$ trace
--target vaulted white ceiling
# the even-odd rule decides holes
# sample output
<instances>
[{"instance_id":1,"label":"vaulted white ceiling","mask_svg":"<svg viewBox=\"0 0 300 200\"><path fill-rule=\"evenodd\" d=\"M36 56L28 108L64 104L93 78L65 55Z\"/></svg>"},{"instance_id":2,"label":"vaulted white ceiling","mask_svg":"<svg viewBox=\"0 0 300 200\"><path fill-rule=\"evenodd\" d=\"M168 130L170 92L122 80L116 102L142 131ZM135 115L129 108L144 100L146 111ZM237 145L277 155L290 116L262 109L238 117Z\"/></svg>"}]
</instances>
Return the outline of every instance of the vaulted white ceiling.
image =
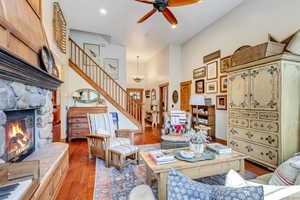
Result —
<instances>
[{"instance_id":1,"label":"vaulted white ceiling","mask_svg":"<svg viewBox=\"0 0 300 200\"><path fill-rule=\"evenodd\" d=\"M122 44L127 47L127 57L128 61L135 60L138 54L142 60L147 60L162 48L171 43L181 43L189 39L209 25L223 16L244 1L242 0L204 0L200 3L190 5L181 7L171 8L179 23L176 29L172 29L169 23L163 17L160 13L157 13L145 22L139 25L135 22L147 12L152 9L152 5L140 3L133 0L59 0L71 29L75 29L109 35L114 43ZM107 9L107 15L103 16L98 10L102 8Z\"/></svg>"}]
</instances>

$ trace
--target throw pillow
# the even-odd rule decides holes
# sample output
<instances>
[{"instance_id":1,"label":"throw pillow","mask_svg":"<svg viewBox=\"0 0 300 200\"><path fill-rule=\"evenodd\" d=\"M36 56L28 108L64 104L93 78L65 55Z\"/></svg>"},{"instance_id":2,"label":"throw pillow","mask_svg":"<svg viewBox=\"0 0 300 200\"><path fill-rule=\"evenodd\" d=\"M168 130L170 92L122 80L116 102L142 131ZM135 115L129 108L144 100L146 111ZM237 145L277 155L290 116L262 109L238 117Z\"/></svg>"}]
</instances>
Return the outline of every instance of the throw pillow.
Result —
<instances>
[{"instance_id":1,"label":"throw pillow","mask_svg":"<svg viewBox=\"0 0 300 200\"><path fill-rule=\"evenodd\" d=\"M180 200L187 199L191 200L195 199L204 200L246 200L244 199L251 200L264 200L263 191L263 187L259 186L258 187L254 186L236 188L220 186L214 186L208 185L194 181L173 169L169 170L168 185L168 200Z\"/></svg>"},{"instance_id":2,"label":"throw pillow","mask_svg":"<svg viewBox=\"0 0 300 200\"><path fill-rule=\"evenodd\" d=\"M255 186L263 186L264 192L264 199L267 200L280 200L295 194L296 193L300 192L300 186L279 186L269 185L265 185L244 180L238 173L233 170L231 170L227 175L226 177L225 186L231 187L235 187L240 188L238 187Z\"/></svg>"},{"instance_id":3,"label":"throw pillow","mask_svg":"<svg viewBox=\"0 0 300 200\"><path fill-rule=\"evenodd\" d=\"M273 175L269 181L269 184L272 185L282 185L280 186L294 185L297 177L299 175L300 171L300 156L294 156L283 163L276 169Z\"/></svg>"}]
</instances>

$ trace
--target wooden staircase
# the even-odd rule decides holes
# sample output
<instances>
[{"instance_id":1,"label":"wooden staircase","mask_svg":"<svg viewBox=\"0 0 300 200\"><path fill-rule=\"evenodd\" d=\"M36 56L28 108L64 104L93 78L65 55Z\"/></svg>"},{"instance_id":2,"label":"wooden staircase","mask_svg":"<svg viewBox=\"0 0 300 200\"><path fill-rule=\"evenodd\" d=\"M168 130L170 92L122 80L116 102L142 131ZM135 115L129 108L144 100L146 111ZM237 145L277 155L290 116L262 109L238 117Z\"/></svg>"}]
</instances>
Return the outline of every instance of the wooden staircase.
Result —
<instances>
[{"instance_id":1,"label":"wooden staircase","mask_svg":"<svg viewBox=\"0 0 300 200\"><path fill-rule=\"evenodd\" d=\"M70 47L69 56L69 64L72 69L76 72L85 80L97 91L114 106L136 125L137 125L139 129L143 130L144 125L143 124L144 121L143 106L129 95L129 93L116 82L109 74L105 72L103 68L92 59L76 42L69 38L69 49Z\"/></svg>"}]
</instances>

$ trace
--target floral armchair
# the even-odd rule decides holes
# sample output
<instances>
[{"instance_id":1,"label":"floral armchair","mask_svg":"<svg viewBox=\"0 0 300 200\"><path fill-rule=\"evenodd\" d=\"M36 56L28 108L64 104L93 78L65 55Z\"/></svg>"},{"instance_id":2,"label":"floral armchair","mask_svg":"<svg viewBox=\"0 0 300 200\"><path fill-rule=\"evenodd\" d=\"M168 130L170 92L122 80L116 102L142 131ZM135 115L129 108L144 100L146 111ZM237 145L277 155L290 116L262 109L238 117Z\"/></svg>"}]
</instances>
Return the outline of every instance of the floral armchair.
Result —
<instances>
[{"instance_id":1,"label":"floral armchair","mask_svg":"<svg viewBox=\"0 0 300 200\"><path fill-rule=\"evenodd\" d=\"M187 133L191 128L192 122L192 118L191 113L190 113L183 111L172 111L169 113L170 112L165 112L163 113L164 117L164 123L161 132L162 135L167 135L173 133Z\"/></svg>"}]
</instances>

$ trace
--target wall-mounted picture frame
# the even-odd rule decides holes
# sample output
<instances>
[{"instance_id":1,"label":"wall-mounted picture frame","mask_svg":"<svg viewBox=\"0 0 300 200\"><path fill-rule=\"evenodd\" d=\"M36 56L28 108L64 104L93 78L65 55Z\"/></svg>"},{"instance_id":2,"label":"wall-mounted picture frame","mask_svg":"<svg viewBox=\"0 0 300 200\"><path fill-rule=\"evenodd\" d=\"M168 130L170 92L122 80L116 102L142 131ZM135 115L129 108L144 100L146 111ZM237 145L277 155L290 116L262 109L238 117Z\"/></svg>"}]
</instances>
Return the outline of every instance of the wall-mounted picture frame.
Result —
<instances>
[{"instance_id":1,"label":"wall-mounted picture frame","mask_svg":"<svg viewBox=\"0 0 300 200\"><path fill-rule=\"evenodd\" d=\"M174 90L172 94L172 99L174 104L177 104L179 99L178 91L176 90Z\"/></svg>"},{"instance_id":2,"label":"wall-mounted picture frame","mask_svg":"<svg viewBox=\"0 0 300 200\"><path fill-rule=\"evenodd\" d=\"M226 75L222 75L221 77L220 75L219 85L220 89L220 93L225 93L227 92L228 84L228 76Z\"/></svg>"},{"instance_id":3,"label":"wall-mounted picture frame","mask_svg":"<svg viewBox=\"0 0 300 200\"><path fill-rule=\"evenodd\" d=\"M157 90L153 89L151 91L151 99L152 101L156 101L156 91Z\"/></svg>"},{"instance_id":4,"label":"wall-mounted picture frame","mask_svg":"<svg viewBox=\"0 0 300 200\"><path fill-rule=\"evenodd\" d=\"M222 73L226 73L227 71L231 66L231 56L226 56L228 57L225 57L220 60L220 72Z\"/></svg>"},{"instance_id":5,"label":"wall-mounted picture frame","mask_svg":"<svg viewBox=\"0 0 300 200\"><path fill-rule=\"evenodd\" d=\"M208 63L207 66L207 80L210 80L217 79L218 75L218 61L213 61L215 62Z\"/></svg>"},{"instance_id":6,"label":"wall-mounted picture frame","mask_svg":"<svg viewBox=\"0 0 300 200\"><path fill-rule=\"evenodd\" d=\"M207 63L211 61L215 60L221 57L221 51L219 50L216 51L207 55L203 57L203 63Z\"/></svg>"},{"instance_id":7,"label":"wall-mounted picture frame","mask_svg":"<svg viewBox=\"0 0 300 200\"><path fill-rule=\"evenodd\" d=\"M219 110L227 110L227 95L217 95L216 98L216 109Z\"/></svg>"},{"instance_id":8,"label":"wall-mounted picture frame","mask_svg":"<svg viewBox=\"0 0 300 200\"><path fill-rule=\"evenodd\" d=\"M115 58L105 58L103 62L104 64L105 71L115 80L118 80L119 78L119 60Z\"/></svg>"},{"instance_id":9,"label":"wall-mounted picture frame","mask_svg":"<svg viewBox=\"0 0 300 200\"><path fill-rule=\"evenodd\" d=\"M193 70L193 77L194 79L205 78L206 76L206 66L204 66Z\"/></svg>"},{"instance_id":10,"label":"wall-mounted picture frame","mask_svg":"<svg viewBox=\"0 0 300 200\"><path fill-rule=\"evenodd\" d=\"M145 90L145 96L146 98L150 98L151 94L151 91L149 90Z\"/></svg>"},{"instance_id":11,"label":"wall-mounted picture frame","mask_svg":"<svg viewBox=\"0 0 300 200\"><path fill-rule=\"evenodd\" d=\"M98 44L84 43L83 46L86 53L93 59L99 57L100 57L100 45Z\"/></svg>"},{"instance_id":12,"label":"wall-mounted picture frame","mask_svg":"<svg viewBox=\"0 0 300 200\"><path fill-rule=\"evenodd\" d=\"M206 85L206 90L205 90L207 94L211 94L219 92L218 91L218 81L209 81L211 82L207 82Z\"/></svg>"},{"instance_id":13,"label":"wall-mounted picture frame","mask_svg":"<svg viewBox=\"0 0 300 200\"><path fill-rule=\"evenodd\" d=\"M201 94L205 93L205 80L203 79L199 80L198 79L195 83L195 93L197 94Z\"/></svg>"}]
</instances>

